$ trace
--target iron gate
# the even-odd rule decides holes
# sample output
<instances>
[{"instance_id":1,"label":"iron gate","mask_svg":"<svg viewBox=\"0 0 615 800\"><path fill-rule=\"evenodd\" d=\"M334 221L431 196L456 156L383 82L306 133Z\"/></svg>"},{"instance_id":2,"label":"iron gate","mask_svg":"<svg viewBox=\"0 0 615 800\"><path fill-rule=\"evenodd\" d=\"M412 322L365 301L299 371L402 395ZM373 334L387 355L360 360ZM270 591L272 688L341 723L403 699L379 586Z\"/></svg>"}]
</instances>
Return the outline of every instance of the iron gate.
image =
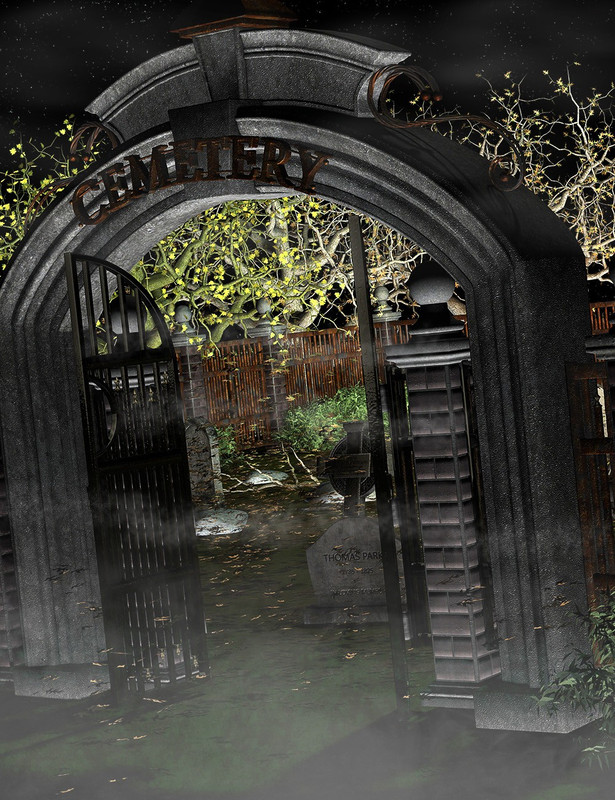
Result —
<instances>
[{"instance_id":1,"label":"iron gate","mask_svg":"<svg viewBox=\"0 0 615 800\"><path fill-rule=\"evenodd\" d=\"M408 619L411 639L414 643L419 643L421 637L430 636L430 625L427 607L427 589L425 579L425 567L417 500L413 445L409 422L408 402L405 377L403 371L390 365L386 365L386 381L385 386L393 446L393 471L395 490L395 500L398 512Z\"/></svg>"},{"instance_id":2,"label":"iron gate","mask_svg":"<svg viewBox=\"0 0 615 800\"><path fill-rule=\"evenodd\" d=\"M90 493L99 572L107 657L113 694L142 693L151 688L207 672L207 654L184 428L175 355L169 331L152 298L139 283L121 269L100 259L67 253L66 271L81 400Z\"/></svg>"}]
</instances>

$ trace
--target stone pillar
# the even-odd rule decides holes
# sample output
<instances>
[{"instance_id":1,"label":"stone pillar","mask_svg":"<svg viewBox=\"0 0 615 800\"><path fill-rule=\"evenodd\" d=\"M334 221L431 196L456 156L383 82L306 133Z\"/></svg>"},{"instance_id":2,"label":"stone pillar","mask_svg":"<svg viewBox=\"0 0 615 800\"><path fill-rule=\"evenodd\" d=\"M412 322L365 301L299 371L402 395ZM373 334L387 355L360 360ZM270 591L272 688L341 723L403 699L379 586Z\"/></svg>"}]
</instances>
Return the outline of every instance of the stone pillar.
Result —
<instances>
[{"instance_id":1,"label":"stone pillar","mask_svg":"<svg viewBox=\"0 0 615 800\"><path fill-rule=\"evenodd\" d=\"M500 672L499 656L486 607L488 603L480 545L480 527L477 487L471 457L467 384L464 372L470 358L469 343L463 332L464 324L453 319L445 305L454 288L454 280L437 265L425 264L413 271L409 284L410 293L421 306L421 315L408 344L390 346L385 350L387 362L403 372L407 386L409 424L413 446L418 508L422 538L436 679L424 696L424 704L451 707L473 707L473 688Z\"/></svg>"},{"instance_id":2,"label":"stone pillar","mask_svg":"<svg viewBox=\"0 0 615 800\"><path fill-rule=\"evenodd\" d=\"M268 365L266 376L267 395L270 400L271 428L274 432L280 430L283 424L285 415L289 407L286 379L286 372L282 364L281 346L276 340L269 338L263 345Z\"/></svg>"},{"instance_id":3,"label":"stone pillar","mask_svg":"<svg viewBox=\"0 0 615 800\"><path fill-rule=\"evenodd\" d=\"M173 335L173 342L178 360L180 383L185 418L208 418L209 410L206 399L203 376L202 355L198 343L190 344L190 338L195 338L182 333Z\"/></svg>"},{"instance_id":4,"label":"stone pillar","mask_svg":"<svg viewBox=\"0 0 615 800\"><path fill-rule=\"evenodd\" d=\"M187 332L174 334L172 338L179 367L180 386L183 404L192 494L194 502L218 502L223 496L219 453L215 428L210 423L210 410L206 398L203 371L203 358L199 346L204 340L192 326L191 315L186 304L180 303L176 306L175 320L187 326Z\"/></svg>"},{"instance_id":5,"label":"stone pillar","mask_svg":"<svg viewBox=\"0 0 615 800\"><path fill-rule=\"evenodd\" d=\"M8 669L23 662L23 646L13 544L10 527L10 522L2 446L0 441L0 679L9 674Z\"/></svg>"},{"instance_id":6,"label":"stone pillar","mask_svg":"<svg viewBox=\"0 0 615 800\"><path fill-rule=\"evenodd\" d=\"M287 398L286 373L282 365L281 348L276 337L272 337L271 334L283 334L286 330L286 326L280 325L272 326L267 317L271 307L269 303L264 297L257 301L256 308L261 317L255 326L248 331L248 337L253 338L261 338L266 366L266 393L269 400L270 430L275 432L281 429L289 404Z\"/></svg>"},{"instance_id":7,"label":"stone pillar","mask_svg":"<svg viewBox=\"0 0 615 800\"><path fill-rule=\"evenodd\" d=\"M401 312L394 310L388 302L389 294L389 290L384 286L380 285L375 288L374 295L377 301L378 305L373 316L373 319L377 336L377 342L381 348L379 352L379 364L382 364L381 355L385 352L386 348L394 343L394 338L391 323L396 322L401 318ZM384 384L385 379L381 369L380 380L381 378L381 402L383 411L389 413L387 395Z\"/></svg>"},{"instance_id":8,"label":"stone pillar","mask_svg":"<svg viewBox=\"0 0 615 800\"><path fill-rule=\"evenodd\" d=\"M220 502L223 498L223 487L221 479L221 469L217 434L215 429L204 417L196 418L191 417L185 419L186 440L192 497L193 503L200 505Z\"/></svg>"}]
</instances>

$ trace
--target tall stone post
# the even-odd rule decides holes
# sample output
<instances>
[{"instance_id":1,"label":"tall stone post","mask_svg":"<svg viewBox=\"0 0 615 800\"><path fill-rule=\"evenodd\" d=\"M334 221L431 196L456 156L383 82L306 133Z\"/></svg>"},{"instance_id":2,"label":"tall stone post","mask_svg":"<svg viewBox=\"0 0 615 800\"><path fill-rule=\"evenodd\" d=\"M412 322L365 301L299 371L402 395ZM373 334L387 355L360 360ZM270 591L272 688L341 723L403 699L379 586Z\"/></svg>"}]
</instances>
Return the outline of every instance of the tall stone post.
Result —
<instances>
[{"instance_id":1,"label":"tall stone post","mask_svg":"<svg viewBox=\"0 0 615 800\"><path fill-rule=\"evenodd\" d=\"M500 672L499 656L491 626L484 558L482 551L477 479L472 454L468 389L469 343L463 332L464 324L453 319L445 305L454 290L454 280L436 264L424 264L413 271L409 284L409 291L421 307L421 315L408 344L388 346L385 351L386 361L403 374L407 388L409 429L413 447L417 502L422 540L436 680L423 697L425 705L473 708L473 689Z\"/></svg>"},{"instance_id":2,"label":"tall stone post","mask_svg":"<svg viewBox=\"0 0 615 800\"><path fill-rule=\"evenodd\" d=\"M210 423L210 411L206 396L203 372L203 357L198 345L204 340L192 326L191 313L185 303L176 305L175 320L187 326L187 332L173 334L173 342L179 366L179 375L185 422L191 485L194 502L220 501L223 496L220 461L216 429Z\"/></svg>"},{"instance_id":3,"label":"tall stone post","mask_svg":"<svg viewBox=\"0 0 615 800\"><path fill-rule=\"evenodd\" d=\"M268 338L264 345L268 367L266 374L266 381L267 395L270 400L270 422L272 432L278 431L282 428L285 415L289 407L285 370L282 364L282 356L280 344L276 340Z\"/></svg>"},{"instance_id":4,"label":"tall stone post","mask_svg":"<svg viewBox=\"0 0 615 800\"><path fill-rule=\"evenodd\" d=\"M203 376L202 355L197 344L190 344L185 334L173 335L173 340L179 364L180 382L185 418L199 418L208 416L208 409L206 401Z\"/></svg>"},{"instance_id":5,"label":"tall stone post","mask_svg":"<svg viewBox=\"0 0 615 800\"><path fill-rule=\"evenodd\" d=\"M13 543L11 534L5 470L1 441L0 444L0 679L7 670L15 665L23 663L23 644L20 618Z\"/></svg>"},{"instance_id":6,"label":"tall stone post","mask_svg":"<svg viewBox=\"0 0 615 800\"><path fill-rule=\"evenodd\" d=\"M179 364L180 384L184 409L184 415L186 419L199 418L207 418L208 414L203 376L202 355L199 349L199 345L205 338L198 334L193 324L191 310L187 301L179 301L175 307L175 322L183 326L184 332L173 334L173 342Z\"/></svg>"},{"instance_id":7,"label":"tall stone post","mask_svg":"<svg viewBox=\"0 0 615 800\"><path fill-rule=\"evenodd\" d=\"M271 307L269 303L264 297L257 301L256 308L261 317L255 326L248 331L249 338L262 338L266 369L265 380L267 397L269 401L270 429L273 433L280 430L283 424L284 418L289 406L285 371L282 365L282 349L279 344L276 336L272 337L271 333L277 334L284 333L286 329L284 325L276 325L272 326L267 317Z\"/></svg>"}]
</instances>

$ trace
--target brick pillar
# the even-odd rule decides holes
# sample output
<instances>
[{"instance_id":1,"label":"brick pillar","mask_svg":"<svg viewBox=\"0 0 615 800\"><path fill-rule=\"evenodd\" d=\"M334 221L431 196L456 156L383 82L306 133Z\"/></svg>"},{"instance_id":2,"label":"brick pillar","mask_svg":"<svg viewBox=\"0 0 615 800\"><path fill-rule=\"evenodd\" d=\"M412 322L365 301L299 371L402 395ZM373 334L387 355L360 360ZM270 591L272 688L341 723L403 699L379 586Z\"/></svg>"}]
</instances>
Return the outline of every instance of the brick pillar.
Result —
<instances>
[{"instance_id":1,"label":"brick pillar","mask_svg":"<svg viewBox=\"0 0 615 800\"><path fill-rule=\"evenodd\" d=\"M187 336L183 334L173 335L173 341L179 364L180 384L184 409L185 419L203 417L208 418L209 410L206 401L203 376L202 355L196 344L190 344Z\"/></svg>"},{"instance_id":2,"label":"brick pillar","mask_svg":"<svg viewBox=\"0 0 615 800\"><path fill-rule=\"evenodd\" d=\"M441 297L437 304L422 303L423 312L408 344L391 346L386 349L386 361L404 373L407 388L409 428L413 446L417 501L423 549L436 679L424 697L425 704L452 707L473 707L473 687L500 673L499 654L494 644L489 615L485 613L486 595L484 575L487 568L482 555L478 513L478 489L473 470L468 422L470 413L464 367L470 360L469 343L463 332L463 323L452 320Z\"/></svg>"},{"instance_id":3,"label":"brick pillar","mask_svg":"<svg viewBox=\"0 0 615 800\"><path fill-rule=\"evenodd\" d=\"M272 330L277 334L286 332L285 326L280 325L272 326L264 316L261 321L248 331L248 337L256 339L261 339L266 367L265 381L270 422L270 429L272 433L281 429L285 415L289 407L289 403L287 399L286 372L281 363L283 359L281 352L282 348L277 337L271 337Z\"/></svg>"}]
</instances>

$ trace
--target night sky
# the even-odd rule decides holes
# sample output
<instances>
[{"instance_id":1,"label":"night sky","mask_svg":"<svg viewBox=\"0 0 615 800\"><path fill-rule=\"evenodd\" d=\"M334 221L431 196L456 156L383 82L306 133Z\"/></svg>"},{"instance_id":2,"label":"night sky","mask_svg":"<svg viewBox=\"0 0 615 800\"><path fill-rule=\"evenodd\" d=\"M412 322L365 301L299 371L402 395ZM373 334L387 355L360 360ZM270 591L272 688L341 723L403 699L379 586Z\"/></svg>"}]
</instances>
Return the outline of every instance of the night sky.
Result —
<instances>
[{"instance_id":1,"label":"night sky","mask_svg":"<svg viewBox=\"0 0 615 800\"><path fill-rule=\"evenodd\" d=\"M475 74L480 71L497 84L508 69L517 77L525 76L525 87L539 93L545 93L542 70L549 69L553 75L565 74L566 65L578 60L583 66L574 71L575 82L582 88L608 88L615 74L612 66L615 49L615 10L610 2L583 3L486 1L421 3L405 0L290 0L286 3L299 15L300 26L351 31L407 47L416 58L416 62L434 74L444 92L443 109L461 105L464 111L479 113L485 109L484 84ZM2 81L0 100L0 146L5 153L6 134L18 118L25 136L43 134L43 139L69 113L79 114L100 91L141 61L185 42L168 31L196 15L194 10L220 7L222 17L230 4L222 2L188 4L174 0L141 0L121 3L68 0L25 1L5 2L0 13Z\"/></svg>"}]
</instances>

